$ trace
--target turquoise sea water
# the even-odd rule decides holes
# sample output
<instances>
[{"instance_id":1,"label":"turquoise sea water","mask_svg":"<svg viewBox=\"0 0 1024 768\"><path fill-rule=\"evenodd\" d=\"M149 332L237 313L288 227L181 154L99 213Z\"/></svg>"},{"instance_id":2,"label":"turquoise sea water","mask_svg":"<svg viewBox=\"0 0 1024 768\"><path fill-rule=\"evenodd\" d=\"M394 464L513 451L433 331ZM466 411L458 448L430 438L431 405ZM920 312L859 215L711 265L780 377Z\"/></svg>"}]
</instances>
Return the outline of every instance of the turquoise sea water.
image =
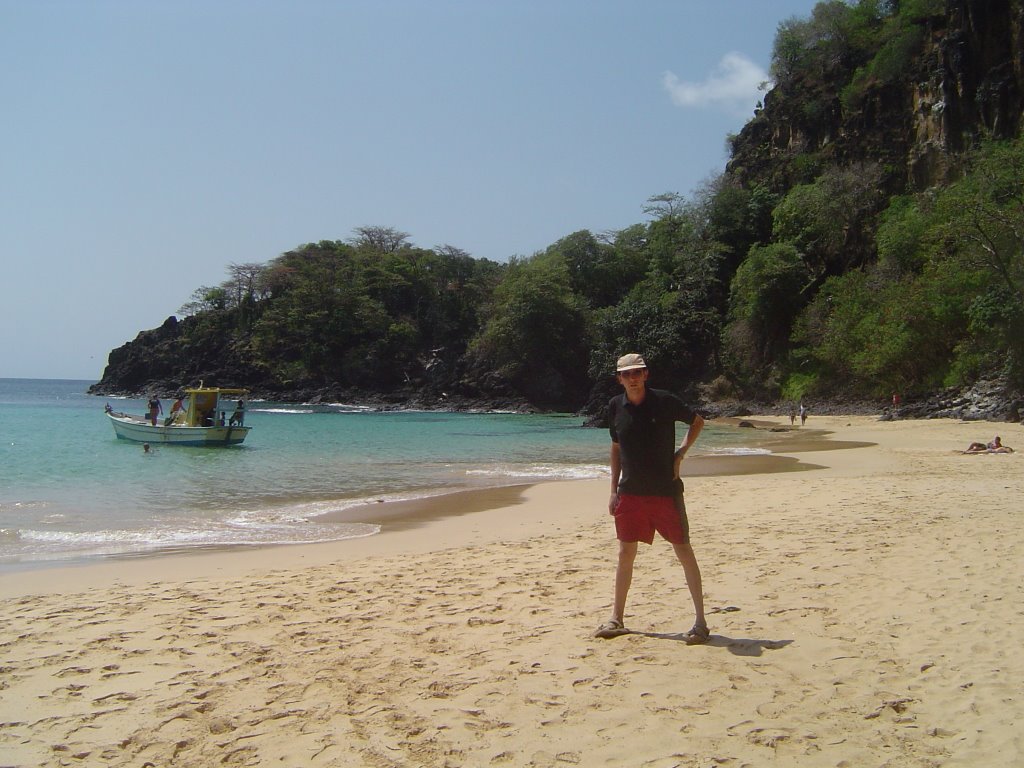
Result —
<instances>
[{"instance_id":1,"label":"turquoise sea water","mask_svg":"<svg viewBox=\"0 0 1024 768\"><path fill-rule=\"evenodd\" d=\"M230 448L157 447L147 456L139 444L117 439L102 409L107 401L117 410L143 414L145 401L86 396L89 381L0 379L0 569L34 563L214 546L319 542L375 534L378 526L359 522L355 508L370 501L408 499L472 488L550 480L607 476L608 436L606 430L582 428L580 417L490 413L376 412L342 404L320 406L257 402L249 404L245 423L253 428L244 445ZM741 430L718 429L707 426L694 452L744 452ZM321 516L353 507L350 522L328 522Z\"/></svg>"}]
</instances>

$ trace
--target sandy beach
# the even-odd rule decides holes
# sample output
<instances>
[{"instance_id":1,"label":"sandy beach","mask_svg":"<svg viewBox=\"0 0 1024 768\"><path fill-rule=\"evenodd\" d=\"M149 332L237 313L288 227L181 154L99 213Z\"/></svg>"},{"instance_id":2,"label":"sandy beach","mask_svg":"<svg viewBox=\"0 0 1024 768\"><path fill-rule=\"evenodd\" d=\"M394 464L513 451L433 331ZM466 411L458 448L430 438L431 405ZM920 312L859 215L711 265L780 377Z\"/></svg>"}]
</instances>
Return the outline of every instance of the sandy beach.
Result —
<instances>
[{"instance_id":1,"label":"sandy beach","mask_svg":"<svg viewBox=\"0 0 1024 768\"><path fill-rule=\"evenodd\" d=\"M962 455L959 450L1000 433L1005 444L1024 449L1024 427L942 420L881 422L869 417L812 417L804 432L781 433L773 446L781 471L716 475L687 460L687 500L694 544L703 572L712 638L706 646L687 646L680 640L693 618L681 571L665 541L640 549L624 637L601 641L590 636L609 611L616 548L605 480L561 482L437 500L413 510L382 510L386 531L374 537L329 544L116 560L93 565L12 572L0 576L0 766L592 766L1015 766L1024 761L1023 719L1024 553L1024 455Z\"/></svg>"}]
</instances>

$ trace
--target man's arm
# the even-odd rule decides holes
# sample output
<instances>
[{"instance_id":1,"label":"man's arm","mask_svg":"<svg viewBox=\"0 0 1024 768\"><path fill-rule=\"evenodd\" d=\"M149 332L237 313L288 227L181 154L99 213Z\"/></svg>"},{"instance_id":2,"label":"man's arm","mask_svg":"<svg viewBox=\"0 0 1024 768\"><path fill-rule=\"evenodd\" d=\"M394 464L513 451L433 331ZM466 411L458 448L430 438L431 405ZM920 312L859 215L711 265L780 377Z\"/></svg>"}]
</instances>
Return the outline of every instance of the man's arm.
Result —
<instances>
[{"instance_id":1,"label":"man's arm","mask_svg":"<svg viewBox=\"0 0 1024 768\"><path fill-rule=\"evenodd\" d=\"M609 503L609 513L613 514L618 502L618 485L621 474L621 467L620 448L618 442L612 442L610 452L611 493Z\"/></svg>"},{"instance_id":2,"label":"man's arm","mask_svg":"<svg viewBox=\"0 0 1024 768\"><path fill-rule=\"evenodd\" d=\"M673 470L675 479L680 476L680 465L686 453L689 449L696 441L704 425L704 420L699 414L695 414L693 422L688 427L683 443L677 450L674 455L674 461Z\"/></svg>"}]
</instances>

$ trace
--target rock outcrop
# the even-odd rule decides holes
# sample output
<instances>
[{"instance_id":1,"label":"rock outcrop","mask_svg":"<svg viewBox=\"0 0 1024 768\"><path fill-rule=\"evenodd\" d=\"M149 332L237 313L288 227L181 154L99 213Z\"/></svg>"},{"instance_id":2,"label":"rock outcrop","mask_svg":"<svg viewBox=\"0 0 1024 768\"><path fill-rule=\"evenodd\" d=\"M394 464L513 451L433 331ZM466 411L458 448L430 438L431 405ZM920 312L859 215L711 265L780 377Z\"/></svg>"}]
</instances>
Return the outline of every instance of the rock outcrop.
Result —
<instances>
[{"instance_id":1,"label":"rock outcrop","mask_svg":"<svg viewBox=\"0 0 1024 768\"><path fill-rule=\"evenodd\" d=\"M821 163L844 165L871 160L886 168L889 192L918 191L947 181L956 175L958 156L982 138L1012 138L1019 134L1024 103L1024 10L1017 0L948 0L946 13L925 20L922 50L904 79L868 88L856 103L843 105L840 91L845 82L824 78L811 83L805 77L781 84L766 94L763 107L732 141L733 156L728 169L744 184L767 182L769 187L779 191L806 180L799 177L801 164L792 162L797 155L813 156Z\"/></svg>"}]
</instances>

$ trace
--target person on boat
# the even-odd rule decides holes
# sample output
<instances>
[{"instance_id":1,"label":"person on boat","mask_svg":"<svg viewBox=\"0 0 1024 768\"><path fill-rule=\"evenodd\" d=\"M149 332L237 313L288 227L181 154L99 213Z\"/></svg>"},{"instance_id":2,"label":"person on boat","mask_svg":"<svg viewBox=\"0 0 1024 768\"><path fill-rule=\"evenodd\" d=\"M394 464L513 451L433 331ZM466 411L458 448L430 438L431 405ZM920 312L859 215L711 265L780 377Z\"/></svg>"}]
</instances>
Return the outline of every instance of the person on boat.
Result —
<instances>
[{"instance_id":1,"label":"person on boat","mask_svg":"<svg viewBox=\"0 0 1024 768\"><path fill-rule=\"evenodd\" d=\"M156 426L159 415L163 414L161 401L155 395L148 400L148 416L150 421L153 426Z\"/></svg>"},{"instance_id":2,"label":"person on boat","mask_svg":"<svg viewBox=\"0 0 1024 768\"><path fill-rule=\"evenodd\" d=\"M244 422L244 416L245 406L243 400L238 400L237 403L236 408L229 420L229 426L243 426Z\"/></svg>"},{"instance_id":3,"label":"person on boat","mask_svg":"<svg viewBox=\"0 0 1024 768\"><path fill-rule=\"evenodd\" d=\"M171 407L168 415L164 422L165 426L173 424L178 414L184 410L184 403L183 396L179 395Z\"/></svg>"},{"instance_id":4,"label":"person on boat","mask_svg":"<svg viewBox=\"0 0 1024 768\"><path fill-rule=\"evenodd\" d=\"M595 637L612 638L628 632L624 625L624 613L639 541L652 545L655 531L671 543L683 569L696 616L694 626L682 637L687 644L707 643L709 632L704 612L701 573L690 542L680 469L681 462L698 437L704 425L704 419L670 391L646 387L649 373L643 356L632 353L617 359L616 376L624 391L610 400L608 407L610 442L611 494L607 511L614 517L619 548L611 617L596 630ZM683 442L676 449L675 424L680 421L689 425Z\"/></svg>"}]
</instances>

